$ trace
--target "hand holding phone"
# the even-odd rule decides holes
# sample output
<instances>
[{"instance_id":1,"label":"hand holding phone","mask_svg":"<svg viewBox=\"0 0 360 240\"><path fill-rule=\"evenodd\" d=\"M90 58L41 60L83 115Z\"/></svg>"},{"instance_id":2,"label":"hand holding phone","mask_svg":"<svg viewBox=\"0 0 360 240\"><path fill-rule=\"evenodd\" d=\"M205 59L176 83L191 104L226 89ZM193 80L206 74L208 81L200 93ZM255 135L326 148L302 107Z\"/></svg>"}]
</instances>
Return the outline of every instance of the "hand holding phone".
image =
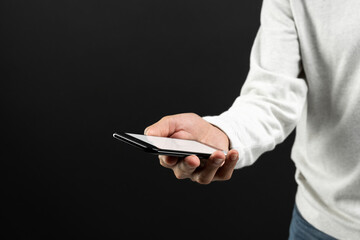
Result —
<instances>
[{"instance_id":1,"label":"hand holding phone","mask_svg":"<svg viewBox=\"0 0 360 240\"><path fill-rule=\"evenodd\" d=\"M230 179L238 159L239 153L234 149L229 150L225 155L223 151L216 151L220 149L228 150L229 146L229 140L226 134L220 129L211 124L196 114L192 113L185 113L164 117L155 123L145 129L145 135L136 136L127 134L114 134L114 137L153 154L159 154L160 165L173 171L175 176L179 179L184 179L188 178L196 182L203 184L207 184L213 181L226 180ZM149 136L158 136L165 137L164 142L169 142L178 141L178 139L196 139L204 143L205 146L210 147L210 149L206 149L195 147L196 149L183 146L176 146L160 145L151 141L153 138ZM190 141L191 146L199 144L194 141ZM162 138L155 139L162 141ZM207 158L205 160L198 158Z\"/></svg>"}]
</instances>

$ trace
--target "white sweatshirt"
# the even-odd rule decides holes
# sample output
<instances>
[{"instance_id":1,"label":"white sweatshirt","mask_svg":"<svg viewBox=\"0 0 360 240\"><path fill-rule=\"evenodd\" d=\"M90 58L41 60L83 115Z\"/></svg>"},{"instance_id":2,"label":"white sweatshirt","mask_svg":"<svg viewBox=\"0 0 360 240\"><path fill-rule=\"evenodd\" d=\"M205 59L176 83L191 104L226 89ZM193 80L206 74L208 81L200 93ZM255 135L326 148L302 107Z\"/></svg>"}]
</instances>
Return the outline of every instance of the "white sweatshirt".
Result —
<instances>
[{"instance_id":1,"label":"white sweatshirt","mask_svg":"<svg viewBox=\"0 0 360 240\"><path fill-rule=\"evenodd\" d=\"M325 233L340 239L360 239L360 0L264 0L261 16L261 26L252 49L250 71L240 95L229 110L218 116L203 118L225 131L231 142L231 147L239 151L240 157L237 168L253 164L261 154L274 148L276 144L281 142L296 128L296 138L292 151L292 158L297 167L296 176L298 187L296 202L303 217L314 226Z\"/></svg>"}]
</instances>

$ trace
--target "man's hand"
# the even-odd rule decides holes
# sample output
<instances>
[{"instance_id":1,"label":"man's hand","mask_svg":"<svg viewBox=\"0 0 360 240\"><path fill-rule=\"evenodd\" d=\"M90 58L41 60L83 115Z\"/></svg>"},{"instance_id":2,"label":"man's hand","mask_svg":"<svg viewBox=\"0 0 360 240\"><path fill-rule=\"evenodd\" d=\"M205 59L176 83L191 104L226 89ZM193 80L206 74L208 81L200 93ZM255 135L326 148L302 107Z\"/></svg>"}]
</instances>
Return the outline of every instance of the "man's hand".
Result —
<instances>
[{"instance_id":1,"label":"man's hand","mask_svg":"<svg viewBox=\"0 0 360 240\"><path fill-rule=\"evenodd\" d=\"M188 113L163 117L161 120L145 129L145 135L178 138L183 139L196 140L203 143L208 144L223 150L228 151L229 149L229 140L226 134L218 128L212 125L197 115L192 113ZM225 158L223 151L216 151L208 159L203 162L196 156L189 156L183 159L181 158L166 156L159 156L160 164L165 167L173 170L175 175L179 179L183 179L188 178L201 184L208 184L213 181L222 180L227 180L231 178L235 165L238 159L238 152L235 150L230 150Z\"/></svg>"}]
</instances>

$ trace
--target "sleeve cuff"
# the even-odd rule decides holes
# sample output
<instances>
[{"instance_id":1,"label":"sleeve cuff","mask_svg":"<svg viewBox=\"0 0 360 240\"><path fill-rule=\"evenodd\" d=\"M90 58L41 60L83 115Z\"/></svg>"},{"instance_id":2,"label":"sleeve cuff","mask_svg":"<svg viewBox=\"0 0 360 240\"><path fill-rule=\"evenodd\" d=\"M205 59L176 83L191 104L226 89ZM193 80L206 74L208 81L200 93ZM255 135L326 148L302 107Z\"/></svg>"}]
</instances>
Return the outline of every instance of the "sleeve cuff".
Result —
<instances>
[{"instance_id":1,"label":"sleeve cuff","mask_svg":"<svg viewBox=\"0 0 360 240\"><path fill-rule=\"evenodd\" d=\"M204 116L203 119L213 125L217 127L221 130L228 136L230 143L230 149L234 149L238 151L239 155L239 159L235 167L237 169L247 166L252 164L249 164L245 162L244 155L245 155L243 149L242 144L239 139L230 122L220 116Z\"/></svg>"}]
</instances>

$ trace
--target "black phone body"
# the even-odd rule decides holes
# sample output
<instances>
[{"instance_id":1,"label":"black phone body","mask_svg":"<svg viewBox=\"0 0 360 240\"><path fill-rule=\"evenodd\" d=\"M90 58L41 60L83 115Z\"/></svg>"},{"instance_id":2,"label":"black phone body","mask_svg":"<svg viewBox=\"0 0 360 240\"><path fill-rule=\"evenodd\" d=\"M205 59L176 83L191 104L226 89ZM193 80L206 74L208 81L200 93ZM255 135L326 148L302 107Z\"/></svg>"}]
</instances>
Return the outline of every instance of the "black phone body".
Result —
<instances>
[{"instance_id":1,"label":"black phone body","mask_svg":"<svg viewBox=\"0 0 360 240\"><path fill-rule=\"evenodd\" d=\"M129 133L121 132L123 133L114 133L113 137L117 139L139 148L149 153L159 155L165 155L179 157L184 157L194 155L202 159L208 159L212 153L218 150L223 151L219 149L197 141L171 138L160 137Z\"/></svg>"}]
</instances>

